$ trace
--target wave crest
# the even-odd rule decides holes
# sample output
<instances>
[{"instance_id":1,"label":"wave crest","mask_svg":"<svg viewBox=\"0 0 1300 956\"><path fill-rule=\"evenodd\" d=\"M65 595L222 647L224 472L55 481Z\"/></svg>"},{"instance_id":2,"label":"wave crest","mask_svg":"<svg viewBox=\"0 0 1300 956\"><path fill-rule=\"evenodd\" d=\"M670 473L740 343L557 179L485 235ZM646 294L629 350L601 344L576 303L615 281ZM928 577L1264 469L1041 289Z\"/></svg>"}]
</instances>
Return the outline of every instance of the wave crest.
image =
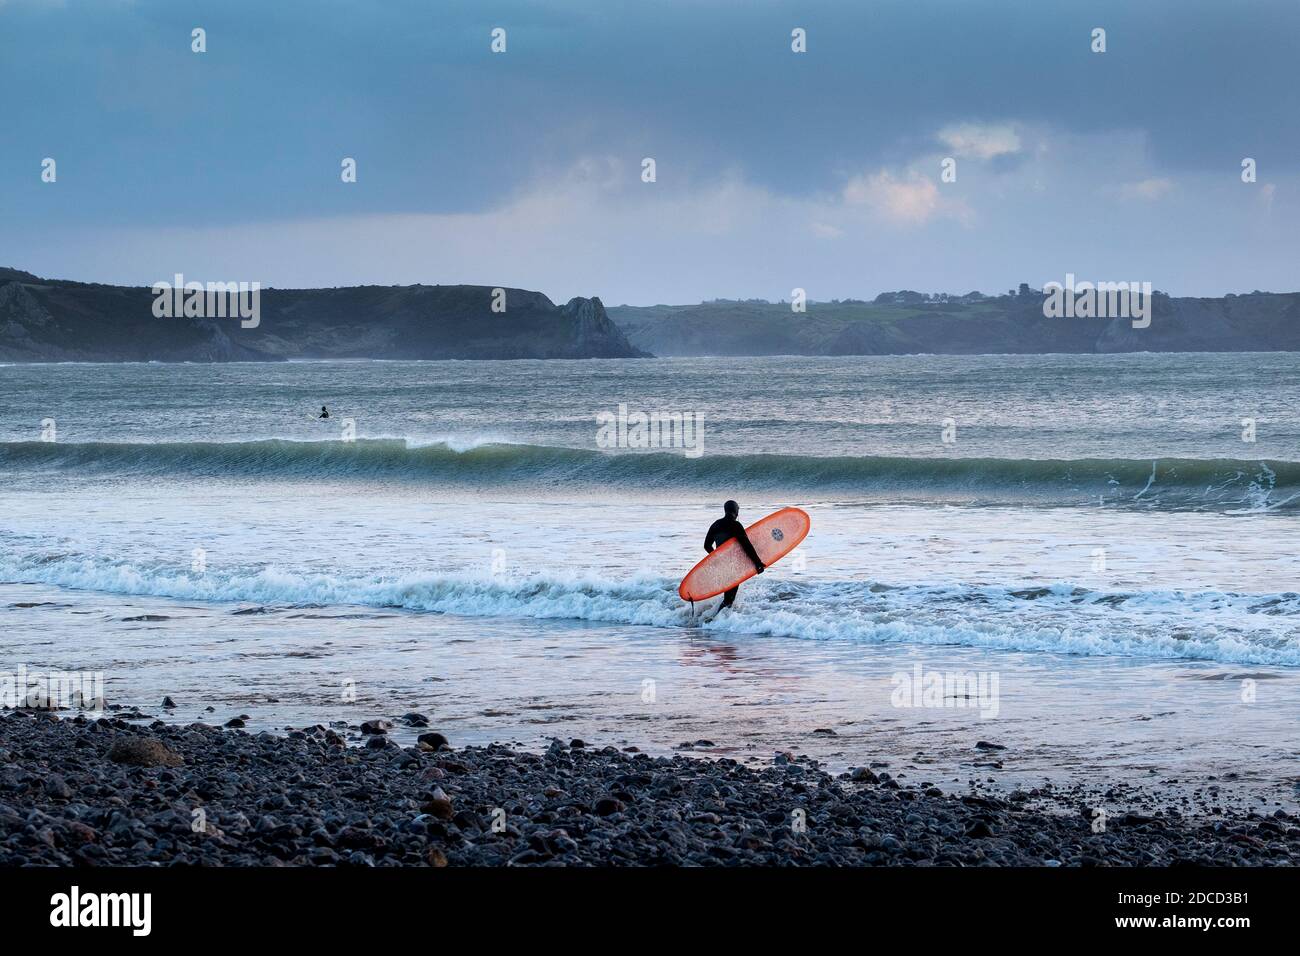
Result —
<instances>
[{"instance_id":1,"label":"wave crest","mask_svg":"<svg viewBox=\"0 0 1300 956\"><path fill-rule=\"evenodd\" d=\"M627 487L661 490L735 488L747 491L798 492L821 497L837 494L873 498L1007 505L1101 504L1160 509L1290 511L1300 507L1300 462L1226 459L1037 459L808 456L771 454L686 456L667 452L610 452L565 447L456 441L420 445L396 438L344 441L292 441L279 439L239 442L147 443L0 443L0 468L14 473L50 472L159 478L200 477L403 481L467 487Z\"/></svg>"}]
</instances>

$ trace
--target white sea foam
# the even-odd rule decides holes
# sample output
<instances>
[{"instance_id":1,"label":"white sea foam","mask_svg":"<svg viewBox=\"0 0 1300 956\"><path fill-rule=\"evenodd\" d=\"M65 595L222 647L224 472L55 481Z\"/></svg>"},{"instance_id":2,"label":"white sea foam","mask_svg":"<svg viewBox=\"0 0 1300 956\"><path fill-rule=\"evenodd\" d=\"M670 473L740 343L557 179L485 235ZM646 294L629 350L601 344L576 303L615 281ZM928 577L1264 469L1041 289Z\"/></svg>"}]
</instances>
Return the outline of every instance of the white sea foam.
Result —
<instances>
[{"instance_id":1,"label":"white sea foam","mask_svg":"<svg viewBox=\"0 0 1300 956\"><path fill-rule=\"evenodd\" d=\"M1039 588L947 586L876 587L861 581L791 583L780 581L751 581L736 608L702 626L731 634L765 634L819 641L953 645L1069 654L1201 660L1260 665L1300 666L1300 596L1166 591L1107 593L1061 583ZM0 556L0 579L106 592L282 607L309 604L370 606L459 615L583 621L664 627L694 626L700 621L675 595L675 580L637 575L614 583L591 576L536 575L518 578L464 573L425 573L402 575L327 574L270 566L196 574L93 557L69 555L19 558ZM694 610L712 610L712 601Z\"/></svg>"}]
</instances>

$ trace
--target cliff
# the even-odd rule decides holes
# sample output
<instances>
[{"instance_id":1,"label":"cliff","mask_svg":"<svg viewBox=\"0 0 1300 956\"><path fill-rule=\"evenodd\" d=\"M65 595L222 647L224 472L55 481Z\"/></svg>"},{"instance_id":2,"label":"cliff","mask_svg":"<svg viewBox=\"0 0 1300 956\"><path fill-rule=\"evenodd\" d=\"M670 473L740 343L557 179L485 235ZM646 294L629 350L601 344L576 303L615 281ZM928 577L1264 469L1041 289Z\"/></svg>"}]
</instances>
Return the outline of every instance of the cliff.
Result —
<instances>
[{"instance_id":1,"label":"cliff","mask_svg":"<svg viewBox=\"0 0 1300 956\"><path fill-rule=\"evenodd\" d=\"M47 280L14 269L0 269L0 362L87 361L231 361L346 358L423 359L608 358L640 356L608 316L599 299L576 298L559 308L541 293L515 289L505 290L505 312L492 311L493 288L478 286L373 286L301 290L261 289L257 327L244 329L239 318L156 317L152 289Z\"/></svg>"}]
</instances>

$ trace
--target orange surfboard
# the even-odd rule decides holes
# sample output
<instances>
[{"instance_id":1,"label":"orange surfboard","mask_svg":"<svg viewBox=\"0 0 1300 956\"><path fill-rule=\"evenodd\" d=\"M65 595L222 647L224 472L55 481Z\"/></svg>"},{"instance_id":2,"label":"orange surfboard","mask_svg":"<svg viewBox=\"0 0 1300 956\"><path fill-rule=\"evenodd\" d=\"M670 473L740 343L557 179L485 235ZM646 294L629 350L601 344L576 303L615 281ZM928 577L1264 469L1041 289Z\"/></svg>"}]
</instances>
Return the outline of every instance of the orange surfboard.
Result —
<instances>
[{"instance_id":1,"label":"orange surfboard","mask_svg":"<svg viewBox=\"0 0 1300 956\"><path fill-rule=\"evenodd\" d=\"M725 542L698 562L679 585L679 595L683 600L700 601L720 594L756 575L756 568L737 539L732 539ZM810 517L800 508L787 507L765 517L746 528L746 533L764 565L770 566L793 550L804 540L810 529Z\"/></svg>"}]
</instances>

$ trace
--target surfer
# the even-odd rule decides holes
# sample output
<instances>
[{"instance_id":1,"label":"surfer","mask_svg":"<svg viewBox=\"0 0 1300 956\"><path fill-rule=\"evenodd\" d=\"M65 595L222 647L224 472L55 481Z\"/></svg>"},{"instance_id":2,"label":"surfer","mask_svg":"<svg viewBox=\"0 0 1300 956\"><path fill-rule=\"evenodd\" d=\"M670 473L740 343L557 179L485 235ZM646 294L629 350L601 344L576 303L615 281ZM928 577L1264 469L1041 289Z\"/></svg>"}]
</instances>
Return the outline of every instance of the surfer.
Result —
<instances>
[{"instance_id":1,"label":"surfer","mask_svg":"<svg viewBox=\"0 0 1300 956\"><path fill-rule=\"evenodd\" d=\"M323 419L327 419L331 416L326 406L323 405L320 414L318 418Z\"/></svg>"},{"instance_id":2,"label":"surfer","mask_svg":"<svg viewBox=\"0 0 1300 956\"><path fill-rule=\"evenodd\" d=\"M729 500L724 503L724 516L716 520L708 530L704 544L705 550L711 553L714 549L732 538L738 539L741 546L754 564L758 574L764 573L765 567L754 548L743 526L738 520L739 506L735 500ZM724 593L723 601L718 610L726 609L732 605L737 595L739 584Z\"/></svg>"}]
</instances>

